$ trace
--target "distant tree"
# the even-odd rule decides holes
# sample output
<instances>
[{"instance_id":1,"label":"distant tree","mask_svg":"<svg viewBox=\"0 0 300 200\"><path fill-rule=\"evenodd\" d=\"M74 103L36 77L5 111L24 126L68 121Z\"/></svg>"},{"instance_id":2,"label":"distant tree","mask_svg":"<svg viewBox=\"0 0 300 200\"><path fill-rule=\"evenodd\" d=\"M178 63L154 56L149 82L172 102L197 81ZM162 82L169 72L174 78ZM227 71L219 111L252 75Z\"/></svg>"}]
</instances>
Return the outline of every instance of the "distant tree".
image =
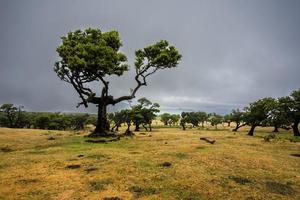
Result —
<instances>
[{"instance_id":1,"label":"distant tree","mask_svg":"<svg viewBox=\"0 0 300 200\"><path fill-rule=\"evenodd\" d=\"M21 106L17 107L12 104L8 103L7 103L0 106L0 112L2 112L2 122L3 126L11 128L23 128L25 125L25 123L24 123L26 119L24 118L26 117L23 110L22 109L23 107Z\"/></svg>"},{"instance_id":2,"label":"distant tree","mask_svg":"<svg viewBox=\"0 0 300 200\"><path fill-rule=\"evenodd\" d=\"M72 118L67 115L59 113L51 113L50 112L49 117L50 120L47 128L51 130L65 130L72 127Z\"/></svg>"},{"instance_id":3,"label":"distant tree","mask_svg":"<svg viewBox=\"0 0 300 200\"><path fill-rule=\"evenodd\" d=\"M107 114L107 118L111 126L112 123L113 125L111 128L111 132L114 132L116 128L116 131L118 131L119 125L117 125L115 116L117 112L113 112L115 113L111 113ZM121 127L121 124L120 125Z\"/></svg>"},{"instance_id":4,"label":"distant tree","mask_svg":"<svg viewBox=\"0 0 300 200\"><path fill-rule=\"evenodd\" d=\"M200 116L198 112L189 112L187 115L187 123L193 124L191 125L194 127L198 127L200 122Z\"/></svg>"},{"instance_id":5,"label":"distant tree","mask_svg":"<svg viewBox=\"0 0 300 200\"><path fill-rule=\"evenodd\" d=\"M180 115L176 114L172 114L170 117L169 121L169 125L173 124L171 125L173 125L177 124L180 119Z\"/></svg>"},{"instance_id":6,"label":"distant tree","mask_svg":"<svg viewBox=\"0 0 300 200\"><path fill-rule=\"evenodd\" d=\"M132 122L133 114L132 110L126 109L127 110L122 110L123 113L125 117L124 120L125 118L125 122L127 126L127 130L126 128L124 135L127 136L131 136L134 134L132 133L134 132L130 131L130 127Z\"/></svg>"},{"instance_id":7,"label":"distant tree","mask_svg":"<svg viewBox=\"0 0 300 200\"><path fill-rule=\"evenodd\" d=\"M48 129L49 124L50 122L50 118L46 115L37 115L35 118L34 127L40 129Z\"/></svg>"},{"instance_id":8,"label":"distant tree","mask_svg":"<svg viewBox=\"0 0 300 200\"><path fill-rule=\"evenodd\" d=\"M160 119L164 124L166 127L168 125L171 118L171 114L169 113L164 113L160 115Z\"/></svg>"},{"instance_id":9,"label":"distant tree","mask_svg":"<svg viewBox=\"0 0 300 200\"><path fill-rule=\"evenodd\" d=\"M107 76L115 75L120 76L130 68L126 63L127 59L125 55L119 51L122 44L118 32L114 31L102 32L98 29L92 29L90 28L83 31L79 30L73 32L69 32L66 37L62 37L62 44L56 49L61 59L55 63L55 71L60 79L71 84L77 92L82 101L78 106L83 104L86 108L89 103L98 105L98 118L95 131L90 136L104 136L108 135L109 129L109 124L107 118L107 106L116 104L122 101L130 100L134 98L136 93L141 86L147 86L146 78L156 72L157 70L176 67L181 57L174 46L170 46L168 42L164 40L144 48L136 51L135 68L136 73L135 78L137 85L128 96L123 96L116 98L109 94L109 81L106 80ZM101 93L97 96L96 92L89 87L89 83L100 81L103 85Z\"/></svg>"},{"instance_id":10,"label":"distant tree","mask_svg":"<svg viewBox=\"0 0 300 200\"><path fill-rule=\"evenodd\" d=\"M261 126L269 117L274 106L275 99L270 97L268 97L256 101L252 103L250 103L250 106L245 108L246 111L244 115L244 119L247 124L251 126L251 128L248 133L249 136L253 136L254 135L254 131L257 126Z\"/></svg>"},{"instance_id":11,"label":"distant tree","mask_svg":"<svg viewBox=\"0 0 300 200\"><path fill-rule=\"evenodd\" d=\"M300 120L300 89L293 91L290 96L286 97L279 98L279 105L286 115L286 118L291 122L294 135L295 136L300 136L299 130L298 128Z\"/></svg>"},{"instance_id":12,"label":"distant tree","mask_svg":"<svg viewBox=\"0 0 300 200\"><path fill-rule=\"evenodd\" d=\"M204 128L204 122L208 120L208 116L206 112L198 112L198 114L199 120L202 125L201 124L202 128Z\"/></svg>"},{"instance_id":13,"label":"distant tree","mask_svg":"<svg viewBox=\"0 0 300 200\"><path fill-rule=\"evenodd\" d=\"M70 121L71 125L74 130L80 130L84 129L85 125L86 126L89 116L88 114L74 114L69 117L71 118Z\"/></svg>"},{"instance_id":14,"label":"distant tree","mask_svg":"<svg viewBox=\"0 0 300 200\"><path fill-rule=\"evenodd\" d=\"M97 122L97 115L91 114L90 114L88 119L87 120L86 124L88 125L92 125L96 126Z\"/></svg>"},{"instance_id":15,"label":"distant tree","mask_svg":"<svg viewBox=\"0 0 300 200\"><path fill-rule=\"evenodd\" d=\"M164 124L165 125L170 125L168 126L175 125L180 119L180 115L176 114L164 113L160 115L160 119Z\"/></svg>"},{"instance_id":16,"label":"distant tree","mask_svg":"<svg viewBox=\"0 0 300 200\"><path fill-rule=\"evenodd\" d=\"M135 125L135 131L139 131L140 129L140 125L141 125L147 130L146 124L147 125L148 125L150 129L151 132L152 128L151 125L152 123L152 119L153 121L156 116L156 114L154 114L159 112L159 104L155 103L153 103L144 97L138 100L138 104L132 107L132 114L131 112L132 117L131 118Z\"/></svg>"},{"instance_id":17,"label":"distant tree","mask_svg":"<svg viewBox=\"0 0 300 200\"><path fill-rule=\"evenodd\" d=\"M182 112L181 115L180 125L182 126L183 130L184 130L187 128L185 127L187 123L190 124L192 124L193 127L198 127L200 122L202 122L202 127L204 122L204 121L208 119L208 115L204 112Z\"/></svg>"},{"instance_id":18,"label":"distant tree","mask_svg":"<svg viewBox=\"0 0 300 200\"><path fill-rule=\"evenodd\" d=\"M215 113L214 112L211 116L210 114L209 120L212 126L215 126L215 129L217 129L217 125L222 123L223 119L223 117L222 116Z\"/></svg>"},{"instance_id":19,"label":"distant tree","mask_svg":"<svg viewBox=\"0 0 300 200\"><path fill-rule=\"evenodd\" d=\"M224 123L228 123L227 124L229 128L232 121L232 117L231 113L229 114L224 115L223 120Z\"/></svg>"},{"instance_id":20,"label":"distant tree","mask_svg":"<svg viewBox=\"0 0 300 200\"><path fill-rule=\"evenodd\" d=\"M186 123L188 123L187 120L188 122L188 117L189 113L187 112L182 112L181 114L180 125L181 125L183 130L186 130Z\"/></svg>"},{"instance_id":21,"label":"distant tree","mask_svg":"<svg viewBox=\"0 0 300 200\"><path fill-rule=\"evenodd\" d=\"M273 132L279 132L279 130L277 129L282 128L288 130L291 123L288 117L286 112L284 110L282 106L280 106L280 104L279 100L275 100L273 106L273 107L271 110L267 120L265 120L265 125L268 126L273 126L274 128Z\"/></svg>"},{"instance_id":22,"label":"distant tree","mask_svg":"<svg viewBox=\"0 0 300 200\"><path fill-rule=\"evenodd\" d=\"M8 122L6 117L3 111L0 111L0 126L3 127L7 126Z\"/></svg>"},{"instance_id":23,"label":"distant tree","mask_svg":"<svg viewBox=\"0 0 300 200\"><path fill-rule=\"evenodd\" d=\"M245 112L243 112L238 109L235 110L234 108L231 113L231 121L234 122L235 122L236 126L232 131L236 132L240 127L241 129L241 127L246 125L246 123L243 123L244 113Z\"/></svg>"}]
</instances>

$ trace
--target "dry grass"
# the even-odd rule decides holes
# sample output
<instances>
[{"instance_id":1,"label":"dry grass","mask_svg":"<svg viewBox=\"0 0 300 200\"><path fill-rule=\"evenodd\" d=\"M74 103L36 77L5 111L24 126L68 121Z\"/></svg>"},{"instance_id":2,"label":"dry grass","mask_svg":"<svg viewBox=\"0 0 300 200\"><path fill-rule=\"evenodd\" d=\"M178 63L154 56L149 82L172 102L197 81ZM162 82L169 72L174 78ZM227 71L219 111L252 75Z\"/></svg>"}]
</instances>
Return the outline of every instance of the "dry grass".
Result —
<instances>
[{"instance_id":1,"label":"dry grass","mask_svg":"<svg viewBox=\"0 0 300 200\"><path fill-rule=\"evenodd\" d=\"M122 199L300 199L300 158L290 154L300 154L300 143L282 139L275 139L270 142L264 142L262 136L267 134L271 129L261 128L257 130L257 137L249 137L245 135L246 128L235 134L225 127L219 126L220 130L216 131L212 128L208 130L189 129L185 131L175 128L155 128L152 133L144 132L138 133L132 138L123 138L119 141L105 144L86 143L87 138L82 137L85 133L0 128L0 199L102 199L106 197L118 197ZM199 139L201 136L216 140L214 146ZM163 162L170 162L172 166L166 167L162 166ZM283 133L279 136L286 139L288 133ZM55 140L47 140L52 136Z\"/></svg>"}]
</instances>

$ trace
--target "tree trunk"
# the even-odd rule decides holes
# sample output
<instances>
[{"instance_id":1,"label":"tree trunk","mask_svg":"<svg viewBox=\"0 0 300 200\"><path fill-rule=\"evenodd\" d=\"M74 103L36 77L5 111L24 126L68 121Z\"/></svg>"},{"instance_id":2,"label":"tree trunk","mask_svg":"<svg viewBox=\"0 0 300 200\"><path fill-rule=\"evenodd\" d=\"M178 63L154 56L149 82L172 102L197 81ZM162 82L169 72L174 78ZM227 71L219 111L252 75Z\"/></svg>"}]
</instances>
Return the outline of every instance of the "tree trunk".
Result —
<instances>
[{"instance_id":1,"label":"tree trunk","mask_svg":"<svg viewBox=\"0 0 300 200\"><path fill-rule=\"evenodd\" d=\"M273 132L280 132L278 130L278 126L276 125L274 125L274 129Z\"/></svg>"},{"instance_id":2,"label":"tree trunk","mask_svg":"<svg viewBox=\"0 0 300 200\"><path fill-rule=\"evenodd\" d=\"M293 132L295 137L296 136L300 136L299 129L298 128L299 120L296 121L295 120L292 126Z\"/></svg>"},{"instance_id":3,"label":"tree trunk","mask_svg":"<svg viewBox=\"0 0 300 200\"><path fill-rule=\"evenodd\" d=\"M145 124L143 123L142 125L145 130L148 131L148 130Z\"/></svg>"},{"instance_id":4,"label":"tree trunk","mask_svg":"<svg viewBox=\"0 0 300 200\"><path fill-rule=\"evenodd\" d=\"M248 133L249 136L253 136L254 134L254 130L256 126L257 125L252 125L251 128Z\"/></svg>"},{"instance_id":5,"label":"tree trunk","mask_svg":"<svg viewBox=\"0 0 300 200\"><path fill-rule=\"evenodd\" d=\"M109 135L110 126L108 121L107 118L107 105L103 104L99 104L98 107L98 116L95 130L93 130L95 131L88 136L92 137L105 136Z\"/></svg>"},{"instance_id":6,"label":"tree trunk","mask_svg":"<svg viewBox=\"0 0 300 200\"><path fill-rule=\"evenodd\" d=\"M230 127L231 122L226 122L228 123L228 127Z\"/></svg>"},{"instance_id":7,"label":"tree trunk","mask_svg":"<svg viewBox=\"0 0 300 200\"><path fill-rule=\"evenodd\" d=\"M127 128L124 134L126 136L133 136L134 135L133 132L130 131L130 129L131 123L129 122L127 122Z\"/></svg>"},{"instance_id":8,"label":"tree trunk","mask_svg":"<svg viewBox=\"0 0 300 200\"><path fill-rule=\"evenodd\" d=\"M204 128L204 121L202 121L202 128Z\"/></svg>"},{"instance_id":9,"label":"tree trunk","mask_svg":"<svg viewBox=\"0 0 300 200\"><path fill-rule=\"evenodd\" d=\"M240 123L236 123L236 128L235 128L231 131L235 132L239 129L240 125L239 127Z\"/></svg>"},{"instance_id":10,"label":"tree trunk","mask_svg":"<svg viewBox=\"0 0 300 200\"><path fill-rule=\"evenodd\" d=\"M181 123L181 125L184 131L185 130L186 130L185 124L183 123Z\"/></svg>"},{"instance_id":11,"label":"tree trunk","mask_svg":"<svg viewBox=\"0 0 300 200\"><path fill-rule=\"evenodd\" d=\"M140 131L140 125L137 121L135 124L135 130L133 131Z\"/></svg>"}]
</instances>

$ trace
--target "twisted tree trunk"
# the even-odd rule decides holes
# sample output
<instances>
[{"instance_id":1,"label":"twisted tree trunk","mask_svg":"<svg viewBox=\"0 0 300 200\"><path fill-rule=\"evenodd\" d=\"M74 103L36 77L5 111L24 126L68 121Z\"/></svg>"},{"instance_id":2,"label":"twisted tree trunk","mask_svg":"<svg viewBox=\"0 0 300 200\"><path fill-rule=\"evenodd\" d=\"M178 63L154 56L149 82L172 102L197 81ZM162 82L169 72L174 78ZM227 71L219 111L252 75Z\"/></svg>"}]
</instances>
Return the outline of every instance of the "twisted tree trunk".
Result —
<instances>
[{"instance_id":1,"label":"twisted tree trunk","mask_svg":"<svg viewBox=\"0 0 300 200\"><path fill-rule=\"evenodd\" d=\"M98 116L95 130L88 136L92 137L105 136L109 135L110 129L110 125L107 119L107 105L102 103L101 103L99 104L98 105Z\"/></svg>"}]
</instances>

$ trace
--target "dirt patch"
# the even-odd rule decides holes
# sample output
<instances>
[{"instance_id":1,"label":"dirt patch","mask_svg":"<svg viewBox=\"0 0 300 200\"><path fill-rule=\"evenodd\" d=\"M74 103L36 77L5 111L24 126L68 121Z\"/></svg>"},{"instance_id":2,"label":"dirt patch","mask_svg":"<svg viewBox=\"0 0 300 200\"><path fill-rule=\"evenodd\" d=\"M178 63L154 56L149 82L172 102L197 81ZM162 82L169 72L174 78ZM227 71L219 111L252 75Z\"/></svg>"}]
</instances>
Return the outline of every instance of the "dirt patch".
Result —
<instances>
[{"instance_id":1,"label":"dirt patch","mask_svg":"<svg viewBox=\"0 0 300 200\"><path fill-rule=\"evenodd\" d=\"M160 165L163 167L171 167L172 165L172 163L168 162L164 162Z\"/></svg>"},{"instance_id":2,"label":"dirt patch","mask_svg":"<svg viewBox=\"0 0 300 200\"><path fill-rule=\"evenodd\" d=\"M92 143L105 143L103 144L110 142L119 141L121 137L119 137L119 136L114 138L108 139L91 139L85 140L85 142Z\"/></svg>"},{"instance_id":3,"label":"dirt patch","mask_svg":"<svg viewBox=\"0 0 300 200\"><path fill-rule=\"evenodd\" d=\"M107 143L107 140L103 139L98 139L100 140L85 140L85 142L92 143Z\"/></svg>"},{"instance_id":4,"label":"dirt patch","mask_svg":"<svg viewBox=\"0 0 300 200\"><path fill-rule=\"evenodd\" d=\"M0 152L8 153L14 151L15 151L15 150L11 148L6 146L7 147L0 147Z\"/></svg>"},{"instance_id":5,"label":"dirt patch","mask_svg":"<svg viewBox=\"0 0 300 200\"><path fill-rule=\"evenodd\" d=\"M85 171L88 173L95 171L99 170L97 169L99 168L91 167L84 170Z\"/></svg>"},{"instance_id":6,"label":"dirt patch","mask_svg":"<svg viewBox=\"0 0 300 200\"><path fill-rule=\"evenodd\" d=\"M90 185L91 190L96 191L100 191L105 190L106 186L113 183L111 179L106 179L102 180L97 180L89 182L89 187Z\"/></svg>"},{"instance_id":7,"label":"dirt patch","mask_svg":"<svg viewBox=\"0 0 300 200\"><path fill-rule=\"evenodd\" d=\"M54 140L56 139L52 136L51 136L46 139L48 140Z\"/></svg>"},{"instance_id":8,"label":"dirt patch","mask_svg":"<svg viewBox=\"0 0 300 200\"><path fill-rule=\"evenodd\" d=\"M39 182L39 180L37 179L22 179L15 182L17 183L24 184L25 185Z\"/></svg>"},{"instance_id":9,"label":"dirt patch","mask_svg":"<svg viewBox=\"0 0 300 200\"><path fill-rule=\"evenodd\" d=\"M252 181L246 178L234 176L229 176L228 178L239 184L244 185L248 183L252 183Z\"/></svg>"},{"instance_id":10,"label":"dirt patch","mask_svg":"<svg viewBox=\"0 0 300 200\"><path fill-rule=\"evenodd\" d=\"M91 159L102 160L106 160L110 159L110 157L106 155L102 154L96 154L92 155L86 156L86 158Z\"/></svg>"},{"instance_id":11,"label":"dirt patch","mask_svg":"<svg viewBox=\"0 0 300 200\"><path fill-rule=\"evenodd\" d=\"M123 200L121 198L117 197L104 197L103 200Z\"/></svg>"},{"instance_id":12,"label":"dirt patch","mask_svg":"<svg viewBox=\"0 0 300 200\"><path fill-rule=\"evenodd\" d=\"M147 196L152 195L158 193L157 189L149 187L150 188L144 188L137 186L133 186L128 189L131 193L133 193L136 198L138 198L142 196Z\"/></svg>"},{"instance_id":13,"label":"dirt patch","mask_svg":"<svg viewBox=\"0 0 300 200\"><path fill-rule=\"evenodd\" d=\"M295 191L290 185L282 184L281 183L268 181L267 183L266 181L266 187L268 191L274 193L284 195L292 195L296 192Z\"/></svg>"},{"instance_id":14,"label":"dirt patch","mask_svg":"<svg viewBox=\"0 0 300 200\"><path fill-rule=\"evenodd\" d=\"M201 150L207 148L203 146L198 146L195 148Z\"/></svg>"},{"instance_id":15,"label":"dirt patch","mask_svg":"<svg viewBox=\"0 0 300 200\"><path fill-rule=\"evenodd\" d=\"M78 169L82 166L78 164L71 164L73 165L69 165L64 168L68 169Z\"/></svg>"},{"instance_id":16,"label":"dirt patch","mask_svg":"<svg viewBox=\"0 0 300 200\"><path fill-rule=\"evenodd\" d=\"M132 151L134 152L129 152L129 154L141 154L141 152L140 152Z\"/></svg>"}]
</instances>

